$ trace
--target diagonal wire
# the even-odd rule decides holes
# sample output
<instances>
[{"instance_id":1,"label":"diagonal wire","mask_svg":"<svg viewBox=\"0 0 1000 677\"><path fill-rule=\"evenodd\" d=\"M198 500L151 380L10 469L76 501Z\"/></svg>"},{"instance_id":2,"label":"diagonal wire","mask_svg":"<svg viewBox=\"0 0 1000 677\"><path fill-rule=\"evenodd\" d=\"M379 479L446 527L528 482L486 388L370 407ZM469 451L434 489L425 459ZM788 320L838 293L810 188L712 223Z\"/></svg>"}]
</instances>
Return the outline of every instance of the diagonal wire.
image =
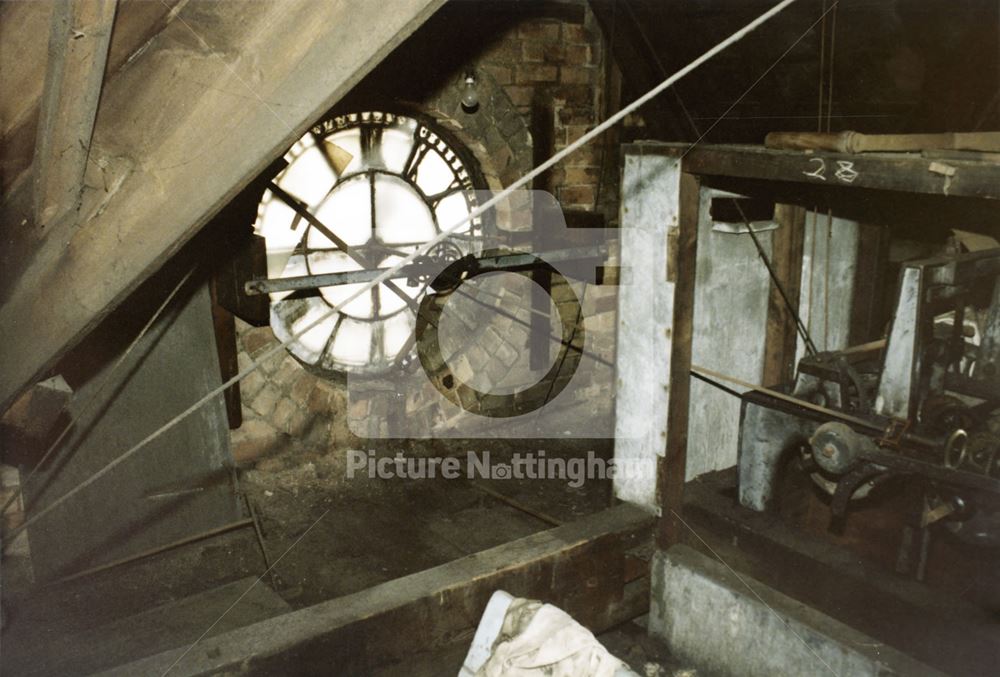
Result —
<instances>
[{"instance_id":1,"label":"diagonal wire","mask_svg":"<svg viewBox=\"0 0 1000 677\"><path fill-rule=\"evenodd\" d=\"M331 510L327 509L267 568L209 627L195 640L191 643L175 661L162 673L161 677L167 674L201 641L205 638L208 634L246 595L250 593L257 584L274 569L281 560L295 547L302 541L305 537Z\"/></svg>"},{"instance_id":2,"label":"diagonal wire","mask_svg":"<svg viewBox=\"0 0 1000 677\"><path fill-rule=\"evenodd\" d=\"M797 310L788 296L769 258L763 248L754 229L737 199L734 203L747 228L760 259L764 263L771 280L785 304L786 309L793 319L797 330L803 340L810 355L815 355L817 350L808 331L802 321Z\"/></svg>"},{"instance_id":3,"label":"diagonal wire","mask_svg":"<svg viewBox=\"0 0 1000 677\"><path fill-rule=\"evenodd\" d=\"M636 15L631 2L623 2L621 3L614 3L613 8L620 4L630 16L640 37L644 43L648 53L651 57L656 66L661 78L666 77L667 73L656 49L652 43L643 27L642 23ZM699 135L699 130L692 117L684 101L679 92L676 89L672 91L687 121L691 127L695 135ZM612 39L615 33L612 30Z\"/></svg>"},{"instance_id":4,"label":"diagonal wire","mask_svg":"<svg viewBox=\"0 0 1000 677\"><path fill-rule=\"evenodd\" d=\"M113 375L168 306L172 300L195 271L196 266L185 274L141 329L138 334L108 371L98 387L84 404L71 419L56 438L49 446L39 460L21 481L16 489L0 508L0 514L4 513L17 498L22 495L24 488L46 462L82 417L98 400L99 396L110 382Z\"/></svg>"},{"instance_id":5,"label":"diagonal wire","mask_svg":"<svg viewBox=\"0 0 1000 677\"><path fill-rule=\"evenodd\" d=\"M671 509L671 513L710 551L712 555L730 571L767 609L773 615L785 626L787 630L801 642L815 658L823 664L833 675L837 676L838 674L829 663L820 656L809 644L806 640L793 630L789 623L769 605L737 571L732 567L697 533L675 510Z\"/></svg>"},{"instance_id":6,"label":"diagonal wire","mask_svg":"<svg viewBox=\"0 0 1000 677\"><path fill-rule=\"evenodd\" d=\"M614 367L613 363L583 348L572 345L572 338L567 341L551 332L546 335L550 341L564 347L607 367ZM454 292L465 297L483 307L494 311L529 329L531 324L500 307L487 304L479 299L456 288ZM476 292L501 301L502 297L479 288ZM543 311L527 308L528 312L550 319L550 314ZM586 291L586 285L583 292L585 297ZM583 298L580 303L582 309ZM578 319L580 314L578 311Z\"/></svg>"},{"instance_id":7,"label":"diagonal wire","mask_svg":"<svg viewBox=\"0 0 1000 677\"><path fill-rule=\"evenodd\" d=\"M817 19L772 63L768 67L721 115L686 149L681 158L685 156L694 148L751 92L806 36L818 24L839 4L839 0L837 0Z\"/></svg>"},{"instance_id":8,"label":"diagonal wire","mask_svg":"<svg viewBox=\"0 0 1000 677\"><path fill-rule=\"evenodd\" d=\"M206 52L215 55L236 80L241 84L252 94L254 98L270 112L272 116L276 119L291 133L295 131L274 109L270 104L259 95L258 91L249 85L238 73L229 62L224 59L216 50L212 50L210 46L190 25L180 14L177 7L172 7L164 0L160 0L161 4L170 11L174 18L190 32L198 41Z\"/></svg>"},{"instance_id":9,"label":"diagonal wire","mask_svg":"<svg viewBox=\"0 0 1000 677\"><path fill-rule=\"evenodd\" d=\"M745 37L798 0L783 0L708 50L684 67L558 152L447 228L369 282L362 286L342 302L281 342L264 352L259 359L172 418L123 453L21 524L8 537L12 538L106 474L230 387L258 369L262 364L292 343L333 316L344 306L392 276L398 269L424 255L458 229L477 218L562 160L582 147L681 79L718 54Z\"/></svg>"}]
</instances>

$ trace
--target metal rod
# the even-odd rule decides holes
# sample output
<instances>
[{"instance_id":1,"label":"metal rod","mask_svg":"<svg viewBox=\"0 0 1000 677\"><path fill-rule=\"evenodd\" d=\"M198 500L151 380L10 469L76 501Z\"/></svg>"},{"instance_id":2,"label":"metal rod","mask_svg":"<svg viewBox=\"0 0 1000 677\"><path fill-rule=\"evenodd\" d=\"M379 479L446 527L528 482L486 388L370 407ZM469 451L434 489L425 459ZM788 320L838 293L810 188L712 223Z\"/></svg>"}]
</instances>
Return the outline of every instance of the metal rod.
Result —
<instances>
[{"instance_id":1,"label":"metal rod","mask_svg":"<svg viewBox=\"0 0 1000 677\"><path fill-rule=\"evenodd\" d=\"M260 522L252 501L248 495L244 493L244 499L254 530L255 534L261 553L263 562L265 566L265 571L269 576L273 589L277 591L279 587L273 567L267 552Z\"/></svg>"},{"instance_id":2,"label":"metal rod","mask_svg":"<svg viewBox=\"0 0 1000 677\"><path fill-rule=\"evenodd\" d=\"M775 390L750 383L741 379L696 365L692 365L690 372L700 379L713 385L712 379L728 382L747 389L757 391L786 402L827 415L834 418L852 423L880 433L883 429L878 425L868 420L810 402ZM729 393L736 393L729 388L721 388Z\"/></svg>"},{"instance_id":3,"label":"metal rod","mask_svg":"<svg viewBox=\"0 0 1000 677\"><path fill-rule=\"evenodd\" d=\"M383 276L387 278L413 278L440 272L446 265L441 263L416 262L399 268L380 268L281 278L249 280L244 284L245 292L249 295L256 295L280 292L313 289L331 286L370 282ZM605 247L588 247L549 251L537 254L517 252L474 259L476 268L481 271L514 271L538 267L541 261L550 263L567 262L604 257L607 251Z\"/></svg>"},{"instance_id":4,"label":"metal rod","mask_svg":"<svg viewBox=\"0 0 1000 677\"><path fill-rule=\"evenodd\" d=\"M437 271L440 267L433 267L426 264L413 264L397 270L389 268L380 268L311 275L269 279L265 278L250 280L245 283L244 288L247 295L260 295L288 291L309 290L332 286L369 282L388 272L388 278L403 278L414 277Z\"/></svg>"},{"instance_id":5,"label":"metal rod","mask_svg":"<svg viewBox=\"0 0 1000 677\"><path fill-rule=\"evenodd\" d=\"M529 515L552 526L561 526L562 522L547 514L529 507L518 501L479 482L469 481L474 487L500 501L514 508L519 511Z\"/></svg>"},{"instance_id":6,"label":"metal rod","mask_svg":"<svg viewBox=\"0 0 1000 677\"><path fill-rule=\"evenodd\" d=\"M71 581L152 556L156 555L169 550L248 526L254 523L252 519L247 518L226 525L177 540L170 543L143 551L139 553L104 564L93 567L56 580L46 584L46 588Z\"/></svg>"},{"instance_id":7,"label":"metal rod","mask_svg":"<svg viewBox=\"0 0 1000 677\"><path fill-rule=\"evenodd\" d=\"M817 350L805 326L802 322L797 311L793 306L782 285L751 224L742 209L738 201L733 201L746 226L759 255L766 268L788 311L794 320L797 331L801 336L810 355L816 354Z\"/></svg>"},{"instance_id":8,"label":"metal rod","mask_svg":"<svg viewBox=\"0 0 1000 677\"><path fill-rule=\"evenodd\" d=\"M735 377L692 364L690 372L702 380L714 386L719 386L712 379L725 381L747 389L756 391L786 402L847 422L866 428L874 432L884 433L888 432L877 422L855 416L838 410L832 409L765 387L753 384ZM928 449L940 448L940 444L933 440L917 434L906 432L900 438ZM884 465L885 457L876 458L872 454L871 459ZM739 394L727 388L720 387L723 391Z\"/></svg>"}]
</instances>

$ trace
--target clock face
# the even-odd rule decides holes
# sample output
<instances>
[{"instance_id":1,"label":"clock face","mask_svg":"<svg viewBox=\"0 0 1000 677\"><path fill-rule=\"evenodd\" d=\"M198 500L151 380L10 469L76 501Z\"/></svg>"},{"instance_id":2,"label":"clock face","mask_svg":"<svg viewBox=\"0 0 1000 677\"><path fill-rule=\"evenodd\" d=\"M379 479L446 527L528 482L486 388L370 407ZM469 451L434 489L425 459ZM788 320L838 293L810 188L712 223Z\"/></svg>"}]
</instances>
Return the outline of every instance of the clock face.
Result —
<instances>
[{"instance_id":1,"label":"clock face","mask_svg":"<svg viewBox=\"0 0 1000 677\"><path fill-rule=\"evenodd\" d=\"M386 112L358 112L326 119L299 140L284 157L287 164L272 180L277 189L266 189L259 206L254 230L266 240L269 279L388 268L440 233L467 217L478 205L476 190L487 188L470 152L427 118ZM349 302L287 347L299 361L325 371L377 375L410 361L414 353L416 317L428 280L392 279L382 283ZM271 327L283 342L343 303L365 285L361 282L298 292L271 293ZM446 262L482 250L484 222L477 216L433 249L431 256ZM313 222L302 216L307 211Z\"/></svg>"}]
</instances>

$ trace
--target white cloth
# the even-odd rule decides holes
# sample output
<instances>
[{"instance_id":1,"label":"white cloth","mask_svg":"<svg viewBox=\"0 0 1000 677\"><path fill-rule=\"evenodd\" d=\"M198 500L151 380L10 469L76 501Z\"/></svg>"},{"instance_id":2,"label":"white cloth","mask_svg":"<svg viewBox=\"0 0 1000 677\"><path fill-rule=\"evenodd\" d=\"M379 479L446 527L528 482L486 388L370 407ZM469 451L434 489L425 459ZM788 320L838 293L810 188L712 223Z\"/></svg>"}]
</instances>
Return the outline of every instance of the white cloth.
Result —
<instances>
[{"instance_id":1,"label":"white cloth","mask_svg":"<svg viewBox=\"0 0 1000 677\"><path fill-rule=\"evenodd\" d=\"M556 607L533 600L515 599L510 603L499 635L493 646L492 654L476 673L476 677L607 677L634 675L623 662L611 655L596 639L592 633L572 619L569 615Z\"/></svg>"}]
</instances>

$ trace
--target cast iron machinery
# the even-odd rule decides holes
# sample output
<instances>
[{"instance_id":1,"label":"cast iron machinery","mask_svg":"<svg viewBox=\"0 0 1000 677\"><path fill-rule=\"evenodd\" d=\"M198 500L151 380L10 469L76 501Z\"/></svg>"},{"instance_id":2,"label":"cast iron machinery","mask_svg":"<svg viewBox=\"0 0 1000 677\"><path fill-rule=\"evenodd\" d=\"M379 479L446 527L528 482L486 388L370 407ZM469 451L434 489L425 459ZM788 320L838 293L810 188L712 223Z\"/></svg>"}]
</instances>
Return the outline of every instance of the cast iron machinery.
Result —
<instances>
[{"instance_id":1,"label":"cast iron machinery","mask_svg":"<svg viewBox=\"0 0 1000 677\"><path fill-rule=\"evenodd\" d=\"M782 470L795 455L815 483L830 496L834 521L842 520L853 501L864 499L880 485L903 481L920 483L923 496L919 527L939 524L967 542L983 545L1000 545L1000 248L908 262L902 266L897 303L886 339L838 351L816 353L800 359L794 382L773 389L753 390L743 395L739 452L739 501L758 512L769 509L777 495Z\"/></svg>"}]
</instances>

